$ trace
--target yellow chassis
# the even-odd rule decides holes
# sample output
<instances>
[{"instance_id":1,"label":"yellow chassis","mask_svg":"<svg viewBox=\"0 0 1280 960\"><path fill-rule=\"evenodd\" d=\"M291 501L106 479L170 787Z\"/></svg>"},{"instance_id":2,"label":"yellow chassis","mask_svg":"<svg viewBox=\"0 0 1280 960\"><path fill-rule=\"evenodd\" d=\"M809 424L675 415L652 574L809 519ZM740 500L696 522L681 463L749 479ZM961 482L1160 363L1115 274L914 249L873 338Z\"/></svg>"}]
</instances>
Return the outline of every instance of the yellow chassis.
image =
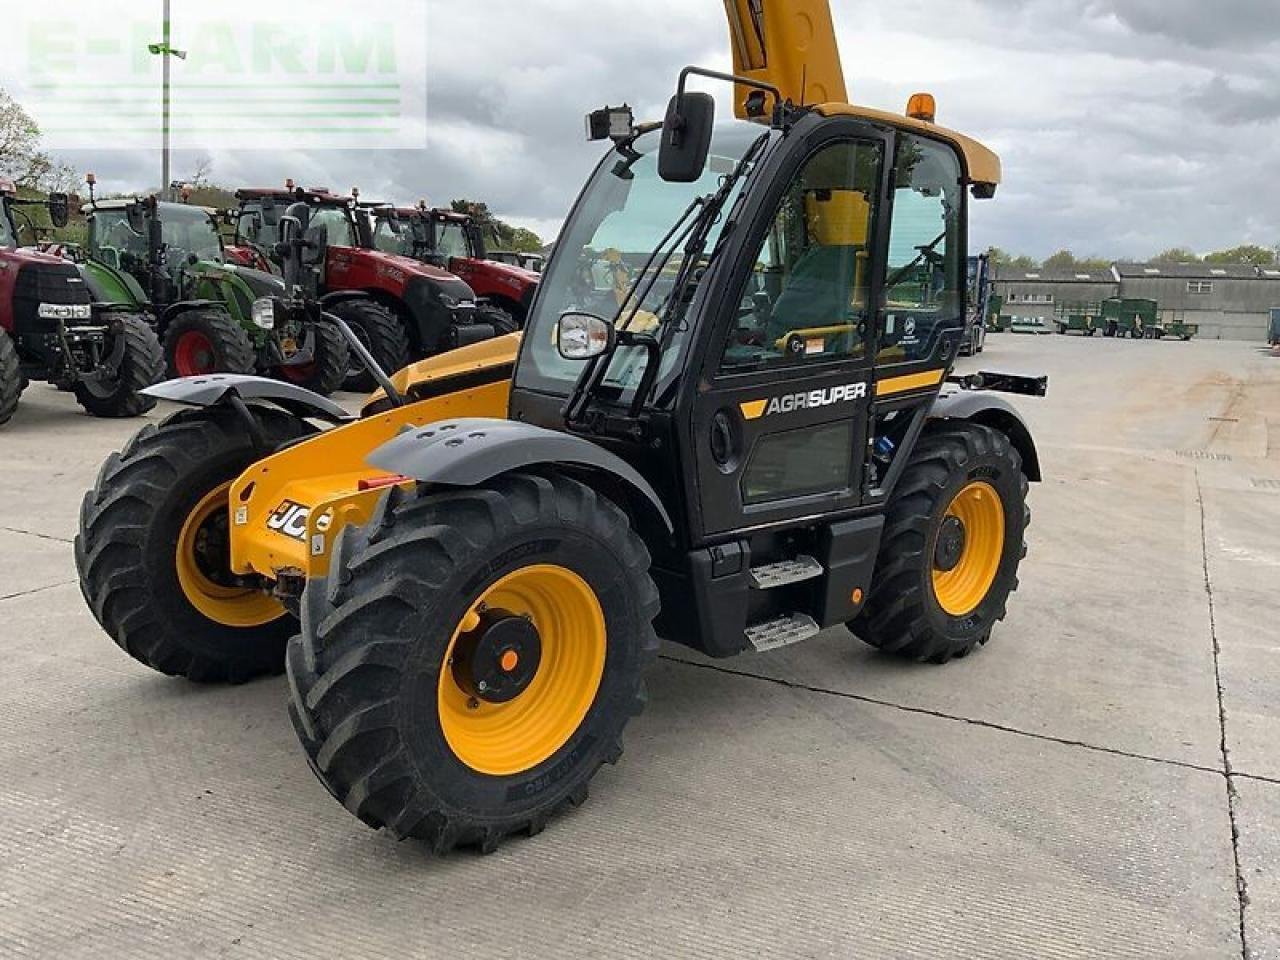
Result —
<instances>
[{"instance_id":1,"label":"yellow chassis","mask_svg":"<svg viewBox=\"0 0 1280 960\"><path fill-rule=\"evenodd\" d=\"M365 464L365 456L406 429L458 417L507 417L510 378L458 390L374 414L325 432L255 463L234 482L228 495L231 518L231 567L236 574L258 574L275 580L282 575L324 576L328 571L334 540L346 524L366 522L395 476ZM391 378L398 391L406 395L410 389L434 382L447 389L450 381L513 364L519 343L518 333L466 347L407 367ZM380 391L365 401L365 412L384 397Z\"/></svg>"}]
</instances>

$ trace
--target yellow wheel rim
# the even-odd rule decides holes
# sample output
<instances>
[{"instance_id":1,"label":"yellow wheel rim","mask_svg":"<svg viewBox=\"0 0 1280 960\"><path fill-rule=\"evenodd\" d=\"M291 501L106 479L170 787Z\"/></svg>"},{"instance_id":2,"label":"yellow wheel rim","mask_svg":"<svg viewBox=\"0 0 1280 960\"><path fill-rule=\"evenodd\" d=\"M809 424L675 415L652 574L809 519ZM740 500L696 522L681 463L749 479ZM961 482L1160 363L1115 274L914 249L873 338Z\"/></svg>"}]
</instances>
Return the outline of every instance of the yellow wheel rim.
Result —
<instances>
[{"instance_id":1,"label":"yellow wheel rim","mask_svg":"<svg viewBox=\"0 0 1280 960\"><path fill-rule=\"evenodd\" d=\"M969 484L959 492L948 507L944 518L955 518L963 526L964 544L958 559L950 569L939 569L936 537L932 551L933 561L932 580L935 599L949 616L962 617L974 612L986 597L998 573L1003 553L1005 534L1005 517L1000 496L993 486L983 480Z\"/></svg>"},{"instance_id":2,"label":"yellow wheel rim","mask_svg":"<svg viewBox=\"0 0 1280 960\"><path fill-rule=\"evenodd\" d=\"M592 706L603 676L606 652L606 632L603 611L593 589L575 572L556 565L537 565L520 569L501 578L476 599L454 631L441 670L438 688L439 717L446 741L457 759L475 771L500 776L517 774L537 766L558 751L578 729ZM486 610L526 618L537 631L541 658L529 684L514 698L500 704L480 699L460 684L454 662L460 639L476 631Z\"/></svg>"},{"instance_id":3,"label":"yellow wheel rim","mask_svg":"<svg viewBox=\"0 0 1280 960\"><path fill-rule=\"evenodd\" d=\"M231 486L229 482L211 491L190 511L178 537L175 565L180 586L187 600L205 617L224 626L239 628L259 627L279 619L287 612L279 601L262 591L217 583L207 572L211 564L222 562L218 545L210 541L218 536L214 527L220 510L225 514L228 510L227 496Z\"/></svg>"}]
</instances>

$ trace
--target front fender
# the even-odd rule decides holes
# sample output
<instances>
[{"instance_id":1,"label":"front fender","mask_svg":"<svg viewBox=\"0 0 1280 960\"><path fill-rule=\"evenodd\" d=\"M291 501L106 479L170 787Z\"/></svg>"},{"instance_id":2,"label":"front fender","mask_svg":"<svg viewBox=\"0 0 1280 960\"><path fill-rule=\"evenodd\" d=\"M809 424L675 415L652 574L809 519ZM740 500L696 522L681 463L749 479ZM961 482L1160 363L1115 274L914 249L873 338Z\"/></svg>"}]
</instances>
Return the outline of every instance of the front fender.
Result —
<instances>
[{"instance_id":1,"label":"front fender","mask_svg":"<svg viewBox=\"0 0 1280 960\"><path fill-rule=\"evenodd\" d=\"M576 436L520 422L485 418L464 418L408 430L374 450L365 462L387 472L445 486L474 487L502 474L525 467L542 464L571 465L606 474L624 482L646 499L661 519L669 534L674 530L670 516L655 490L640 473L619 457L596 444Z\"/></svg>"},{"instance_id":2,"label":"front fender","mask_svg":"<svg viewBox=\"0 0 1280 960\"><path fill-rule=\"evenodd\" d=\"M1021 415L1013 405L1001 395L984 390L956 390L939 395L929 413L930 420L966 420L988 426L1005 434L1022 458L1023 471L1029 481L1038 482L1042 479L1039 455L1030 431Z\"/></svg>"},{"instance_id":3,"label":"front fender","mask_svg":"<svg viewBox=\"0 0 1280 960\"><path fill-rule=\"evenodd\" d=\"M320 297L320 303L323 308L327 310L334 305L343 302L354 300L367 300L371 299L370 295L366 292L362 291L348 290L330 292Z\"/></svg>"},{"instance_id":4,"label":"front fender","mask_svg":"<svg viewBox=\"0 0 1280 960\"><path fill-rule=\"evenodd\" d=\"M191 406L210 407L222 402L233 394L244 400L265 400L296 416L316 418L333 423L345 423L357 418L334 402L314 392L287 382L249 375L231 374L212 374L170 380L142 390L145 395Z\"/></svg>"}]
</instances>

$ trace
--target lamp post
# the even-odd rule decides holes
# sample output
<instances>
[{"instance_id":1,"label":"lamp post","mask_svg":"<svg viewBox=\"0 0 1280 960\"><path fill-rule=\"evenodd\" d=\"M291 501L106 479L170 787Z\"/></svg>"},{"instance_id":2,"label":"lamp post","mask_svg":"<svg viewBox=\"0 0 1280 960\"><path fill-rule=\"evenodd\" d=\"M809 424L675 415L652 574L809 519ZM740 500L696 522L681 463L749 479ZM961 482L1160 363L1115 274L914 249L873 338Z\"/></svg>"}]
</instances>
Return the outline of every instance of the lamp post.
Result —
<instances>
[{"instance_id":1,"label":"lamp post","mask_svg":"<svg viewBox=\"0 0 1280 960\"><path fill-rule=\"evenodd\" d=\"M177 57L185 61L187 55L185 51L174 49L171 44L170 0L163 0L162 42L147 45L150 54L162 56L163 60L162 77L162 173L161 182L165 198L171 200L172 191L170 177L170 57Z\"/></svg>"}]
</instances>

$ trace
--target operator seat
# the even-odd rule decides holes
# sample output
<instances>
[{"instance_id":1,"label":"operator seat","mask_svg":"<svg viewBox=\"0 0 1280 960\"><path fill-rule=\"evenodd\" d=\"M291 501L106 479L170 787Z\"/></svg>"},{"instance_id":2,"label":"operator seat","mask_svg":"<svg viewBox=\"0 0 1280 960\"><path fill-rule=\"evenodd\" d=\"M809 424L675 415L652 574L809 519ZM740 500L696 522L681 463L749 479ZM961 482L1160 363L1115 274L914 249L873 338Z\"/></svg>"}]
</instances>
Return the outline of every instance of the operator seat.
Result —
<instances>
[{"instance_id":1,"label":"operator seat","mask_svg":"<svg viewBox=\"0 0 1280 960\"><path fill-rule=\"evenodd\" d=\"M804 218L808 248L797 260L787 276L782 292L774 304L765 329L765 345L770 346L797 330L845 325L853 322L851 312L859 299L866 300L863 289L870 208L864 193L855 190L819 189L804 192Z\"/></svg>"}]
</instances>

